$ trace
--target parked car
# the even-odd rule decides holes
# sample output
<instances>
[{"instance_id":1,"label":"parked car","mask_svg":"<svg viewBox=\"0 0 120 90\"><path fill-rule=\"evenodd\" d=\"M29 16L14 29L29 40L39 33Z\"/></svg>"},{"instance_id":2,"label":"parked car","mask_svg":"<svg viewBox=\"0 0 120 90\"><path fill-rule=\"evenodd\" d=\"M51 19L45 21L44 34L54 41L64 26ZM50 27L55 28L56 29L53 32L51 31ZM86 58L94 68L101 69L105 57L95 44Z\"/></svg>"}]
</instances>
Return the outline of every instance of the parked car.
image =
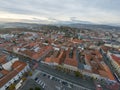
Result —
<instances>
[{"instance_id":1,"label":"parked car","mask_svg":"<svg viewBox=\"0 0 120 90\"><path fill-rule=\"evenodd\" d=\"M38 80L38 78L37 76L34 80L36 80L34 81Z\"/></svg>"},{"instance_id":2,"label":"parked car","mask_svg":"<svg viewBox=\"0 0 120 90\"><path fill-rule=\"evenodd\" d=\"M96 85L96 90L103 90L101 85L99 84Z\"/></svg>"}]
</instances>

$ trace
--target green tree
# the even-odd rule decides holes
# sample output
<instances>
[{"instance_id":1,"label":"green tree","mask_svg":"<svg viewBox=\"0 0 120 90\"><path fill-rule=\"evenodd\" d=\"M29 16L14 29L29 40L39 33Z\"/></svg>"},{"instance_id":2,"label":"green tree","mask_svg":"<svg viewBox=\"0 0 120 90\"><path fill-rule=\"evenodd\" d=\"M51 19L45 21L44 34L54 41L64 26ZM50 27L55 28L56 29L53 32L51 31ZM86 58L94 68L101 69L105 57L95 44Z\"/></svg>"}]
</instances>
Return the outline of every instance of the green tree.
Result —
<instances>
[{"instance_id":1,"label":"green tree","mask_svg":"<svg viewBox=\"0 0 120 90\"><path fill-rule=\"evenodd\" d=\"M15 90L15 84L12 84L10 85L8 90Z\"/></svg>"},{"instance_id":2,"label":"green tree","mask_svg":"<svg viewBox=\"0 0 120 90\"><path fill-rule=\"evenodd\" d=\"M24 82L27 78L26 77L22 77L22 79Z\"/></svg>"},{"instance_id":3,"label":"green tree","mask_svg":"<svg viewBox=\"0 0 120 90\"><path fill-rule=\"evenodd\" d=\"M76 71L74 72L76 77L81 77L82 79L83 75L78 71Z\"/></svg>"},{"instance_id":4,"label":"green tree","mask_svg":"<svg viewBox=\"0 0 120 90\"><path fill-rule=\"evenodd\" d=\"M33 90L33 88L28 89L31 90Z\"/></svg>"},{"instance_id":5,"label":"green tree","mask_svg":"<svg viewBox=\"0 0 120 90\"><path fill-rule=\"evenodd\" d=\"M42 90L38 87L35 87L35 90Z\"/></svg>"},{"instance_id":6,"label":"green tree","mask_svg":"<svg viewBox=\"0 0 120 90\"><path fill-rule=\"evenodd\" d=\"M32 72L30 71L28 72L29 76L32 76Z\"/></svg>"},{"instance_id":7,"label":"green tree","mask_svg":"<svg viewBox=\"0 0 120 90\"><path fill-rule=\"evenodd\" d=\"M94 80L94 78L92 77L89 79Z\"/></svg>"}]
</instances>

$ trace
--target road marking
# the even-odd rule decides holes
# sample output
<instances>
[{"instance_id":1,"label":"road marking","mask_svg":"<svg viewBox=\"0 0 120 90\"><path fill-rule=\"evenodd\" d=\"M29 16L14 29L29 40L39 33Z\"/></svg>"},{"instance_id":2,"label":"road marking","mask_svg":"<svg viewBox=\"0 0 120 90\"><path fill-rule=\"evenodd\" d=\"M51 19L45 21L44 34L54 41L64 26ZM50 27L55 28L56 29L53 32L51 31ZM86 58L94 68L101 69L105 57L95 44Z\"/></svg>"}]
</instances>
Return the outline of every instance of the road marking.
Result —
<instances>
[{"instance_id":1,"label":"road marking","mask_svg":"<svg viewBox=\"0 0 120 90\"><path fill-rule=\"evenodd\" d=\"M73 85L74 86L81 88L80 89L90 90L92 90L81 86L68 81L62 79L58 77L54 76L55 78L56 78L60 80L68 83ZM53 76L53 75L50 74L46 72L44 72L40 70L39 71L48 75Z\"/></svg>"}]
</instances>

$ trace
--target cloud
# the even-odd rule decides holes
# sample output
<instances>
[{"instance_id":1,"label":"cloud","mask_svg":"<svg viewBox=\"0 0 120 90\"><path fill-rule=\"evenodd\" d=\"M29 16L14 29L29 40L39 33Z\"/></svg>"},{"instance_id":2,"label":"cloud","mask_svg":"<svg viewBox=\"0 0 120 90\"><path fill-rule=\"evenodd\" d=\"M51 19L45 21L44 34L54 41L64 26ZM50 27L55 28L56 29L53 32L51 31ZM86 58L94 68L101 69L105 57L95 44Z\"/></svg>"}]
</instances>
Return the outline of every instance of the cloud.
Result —
<instances>
[{"instance_id":1,"label":"cloud","mask_svg":"<svg viewBox=\"0 0 120 90\"><path fill-rule=\"evenodd\" d=\"M105 24L108 23L120 23L120 19L119 18L120 14L119 10L120 6L120 0L84 0L23 0L1 0L0 3L0 18L4 18L17 19L23 19L28 18L26 19L33 20L34 17L35 22L37 18L38 20L38 21L42 19L43 21L43 18L48 21L52 21L55 22L60 20L65 21L71 21L73 18L70 17L75 17L75 20L90 21L88 22L101 23ZM5 16L2 16L3 15Z\"/></svg>"}]
</instances>

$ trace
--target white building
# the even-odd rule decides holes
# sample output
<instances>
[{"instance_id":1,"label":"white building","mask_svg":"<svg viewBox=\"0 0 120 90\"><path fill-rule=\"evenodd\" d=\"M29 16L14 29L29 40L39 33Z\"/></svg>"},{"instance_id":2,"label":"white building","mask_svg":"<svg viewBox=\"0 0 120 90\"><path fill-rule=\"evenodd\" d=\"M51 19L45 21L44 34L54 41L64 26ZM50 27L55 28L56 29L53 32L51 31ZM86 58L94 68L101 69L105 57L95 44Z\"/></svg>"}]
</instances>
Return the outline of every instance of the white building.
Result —
<instances>
[{"instance_id":1,"label":"white building","mask_svg":"<svg viewBox=\"0 0 120 90\"><path fill-rule=\"evenodd\" d=\"M16 80L19 80L23 76L24 73L27 72L30 68L29 68L29 65L25 63L17 60L17 61L15 61L14 63L12 63L12 65L9 66L8 64L7 65L8 65L7 68L4 66L5 68L3 69L4 71L8 71L7 74L4 75L4 73L0 72L1 74L3 74L3 77L0 78L0 90L6 90L6 88L8 88L12 83L14 83ZM8 71L9 70L8 67L10 67L11 68L11 71ZM5 70L5 69L8 69L8 70ZM10 67L11 66L11 67Z\"/></svg>"},{"instance_id":2,"label":"white building","mask_svg":"<svg viewBox=\"0 0 120 90\"><path fill-rule=\"evenodd\" d=\"M120 54L113 54L109 52L107 53L109 54L107 54L111 62L111 63L118 73L120 76Z\"/></svg>"},{"instance_id":3,"label":"white building","mask_svg":"<svg viewBox=\"0 0 120 90\"><path fill-rule=\"evenodd\" d=\"M2 67L6 70L11 71L13 69L11 67L14 62L19 60L19 58L13 58L12 60L2 65Z\"/></svg>"},{"instance_id":4,"label":"white building","mask_svg":"<svg viewBox=\"0 0 120 90\"><path fill-rule=\"evenodd\" d=\"M111 44L113 43L107 44L107 43L103 45L109 47L118 48L116 49L120 48L120 44Z\"/></svg>"},{"instance_id":5,"label":"white building","mask_svg":"<svg viewBox=\"0 0 120 90\"><path fill-rule=\"evenodd\" d=\"M77 66L67 65L69 64L63 64L63 67L70 70L75 71L79 70L78 69Z\"/></svg>"}]
</instances>

